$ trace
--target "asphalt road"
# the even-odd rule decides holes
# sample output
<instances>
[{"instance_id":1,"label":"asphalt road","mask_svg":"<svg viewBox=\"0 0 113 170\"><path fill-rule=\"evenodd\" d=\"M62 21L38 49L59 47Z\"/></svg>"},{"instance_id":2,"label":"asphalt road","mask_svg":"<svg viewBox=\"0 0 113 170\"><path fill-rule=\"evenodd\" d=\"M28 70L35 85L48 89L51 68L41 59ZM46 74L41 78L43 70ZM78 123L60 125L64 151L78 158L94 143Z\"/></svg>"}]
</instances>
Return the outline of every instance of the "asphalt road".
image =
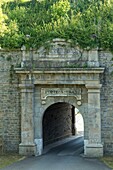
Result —
<instances>
[{"instance_id":1,"label":"asphalt road","mask_svg":"<svg viewBox=\"0 0 113 170\"><path fill-rule=\"evenodd\" d=\"M83 139L82 137L77 139L71 140L71 141L56 147L50 150L49 151L49 152L38 157L29 157L19 162L12 164L12 165L2 169L3 170L110 170L110 169L97 159L87 158L82 157L81 155L83 151Z\"/></svg>"}]
</instances>

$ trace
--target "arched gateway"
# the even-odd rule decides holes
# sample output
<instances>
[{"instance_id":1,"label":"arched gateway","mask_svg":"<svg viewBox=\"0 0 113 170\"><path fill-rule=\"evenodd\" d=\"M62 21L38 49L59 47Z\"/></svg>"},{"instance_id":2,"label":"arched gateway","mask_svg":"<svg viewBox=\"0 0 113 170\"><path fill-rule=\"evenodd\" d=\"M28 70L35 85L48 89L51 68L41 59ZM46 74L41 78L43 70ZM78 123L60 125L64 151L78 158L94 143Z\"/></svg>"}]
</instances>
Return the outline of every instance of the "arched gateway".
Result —
<instances>
[{"instance_id":1,"label":"arched gateway","mask_svg":"<svg viewBox=\"0 0 113 170\"><path fill-rule=\"evenodd\" d=\"M77 108L73 105L69 103L65 102L56 102L48 107L45 111L43 117L42 125L43 127L43 137L42 135L43 141L43 145L44 151L47 150L48 144L51 144L55 142L66 138L68 137L72 137L71 139L75 139L73 137L79 135L79 136L84 135L84 126L83 117L84 115L82 116ZM87 132L85 129L85 138L87 133ZM67 102L71 102L73 101L69 101ZM48 147L50 148L51 145ZM75 101L74 105L76 103Z\"/></svg>"},{"instance_id":2,"label":"arched gateway","mask_svg":"<svg viewBox=\"0 0 113 170\"><path fill-rule=\"evenodd\" d=\"M98 66L97 54L95 57L94 52L90 54L88 52L88 63L90 67L84 68L68 68L64 67L56 68L50 67L46 68L38 67L37 69L31 70L22 68L16 69L16 73L20 76L20 83L19 85L21 93L21 142L19 146L19 150L20 154L31 154L38 155L42 154L43 148L43 119L44 113L47 109L47 108L56 103L68 103L74 107L78 108L84 119L84 154L87 156L98 157L103 155L103 146L101 142L101 124L100 101L100 89L102 85L100 83L99 75L103 73L104 69ZM91 60L91 54L93 59L93 63ZM42 62L42 57L38 61ZM46 60L44 58L43 62ZM77 53L74 55L78 55ZM67 57L69 58L69 54Z\"/></svg>"}]
</instances>

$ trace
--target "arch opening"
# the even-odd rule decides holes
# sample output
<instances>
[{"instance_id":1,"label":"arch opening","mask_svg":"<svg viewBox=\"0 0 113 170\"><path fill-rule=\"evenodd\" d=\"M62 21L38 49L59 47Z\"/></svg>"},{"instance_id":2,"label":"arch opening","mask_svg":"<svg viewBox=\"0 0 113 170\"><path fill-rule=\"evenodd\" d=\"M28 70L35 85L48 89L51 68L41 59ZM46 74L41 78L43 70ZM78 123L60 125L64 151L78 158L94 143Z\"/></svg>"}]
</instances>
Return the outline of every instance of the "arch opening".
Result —
<instances>
[{"instance_id":1,"label":"arch opening","mask_svg":"<svg viewBox=\"0 0 113 170\"><path fill-rule=\"evenodd\" d=\"M43 148L44 148L50 144L52 144L58 141L61 141L62 139L84 135L84 125L82 116L77 108L74 106L68 103L64 102L59 102L54 104L53 104L48 107L45 111L43 117L42 125L43 129Z\"/></svg>"},{"instance_id":2,"label":"arch opening","mask_svg":"<svg viewBox=\"0 0 113 170\"><path fill-rule=\"evenodd\" d=\"M82 116L80 112L76 107L75 109L75 125L76 131L76 135L83 136L84 136L84 121Z\"/></svg>"}]
</instances>

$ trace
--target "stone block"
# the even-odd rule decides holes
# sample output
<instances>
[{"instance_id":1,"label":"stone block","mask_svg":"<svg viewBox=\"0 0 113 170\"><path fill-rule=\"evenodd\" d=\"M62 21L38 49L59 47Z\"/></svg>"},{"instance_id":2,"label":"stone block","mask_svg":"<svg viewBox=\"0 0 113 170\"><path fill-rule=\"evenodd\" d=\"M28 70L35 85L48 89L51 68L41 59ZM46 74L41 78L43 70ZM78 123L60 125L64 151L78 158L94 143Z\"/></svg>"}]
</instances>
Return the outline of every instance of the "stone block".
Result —
<instances>
[{"instance_id":1,"label":"stone block","mask_svg":"<svg viewBox=\"0 0 113 170\"><path fill-rule=\"evenodd\" d=\"M85 156L88 157L102 157L103 155L103 145L101 144L88 144L86 145L86 149Z\"/></svg>"},{"instance_id":2,"label":"stone block","mask_svg":"<svg viewBox=\"0 0 113 170\"><path fill-rule=\"evenodd\" d=\"M22 155L36 155L36 145L34 144L27 144L29 145L25 144L19 144L19 154Z\"/></svg>"}]
</instances>

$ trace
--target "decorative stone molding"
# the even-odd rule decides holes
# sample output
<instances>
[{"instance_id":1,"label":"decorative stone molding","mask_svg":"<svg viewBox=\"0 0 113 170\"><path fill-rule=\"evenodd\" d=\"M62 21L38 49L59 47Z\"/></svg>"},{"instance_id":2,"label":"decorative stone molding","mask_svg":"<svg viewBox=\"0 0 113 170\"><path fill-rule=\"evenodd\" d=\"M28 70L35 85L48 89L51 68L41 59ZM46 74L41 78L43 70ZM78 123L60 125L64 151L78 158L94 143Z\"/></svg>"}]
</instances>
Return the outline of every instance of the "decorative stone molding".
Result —
<instances>
[{"instance_id":1,"label":"decorative stone molding","mask_svg":"<svg viewBox=\"0 0 113 170\"><path fill-rule=\"evenodd\" d=\"M101 142L101 122L100 105L100 89L102 86L103 85L96 83L98 84L89 83L91 84L86 84L86 88L88 89L88 109L89 125L89 139L86 144L84 150L85 148L85 152L83 152L87 155L85 156L96 157L103 156L103 146Z\"/></svg>"},{"instance_id":2,"label":"decorative stone molding","mask_svg":"<svg viewBox=\"0 0 113 170\"><path fill-rule=\"evenodd\" d=\"M34 98L34 85L32 84L19 84L19 88L21 89L21 143L19 145L19 153L23 155L35 155L36 151L36 144L34 142L34 122L33 118L34 112L34 102L33 104Z\"/></svg>"},{"instance_id":3,"label":"decorative stone molding","mask_svg":"<svg viewBox=\"0 0 113 170\"><path fill-rule=\"evenodd\" d=\"M100 84L90 84L92 83L88 84L85 85L87 89L99 89L103 86Z\"/></svg>"},{"instance_id":4,"label":"decorative stone molding","mask_svg":"<svg viewBox=\"0 0 113 170\"><path fill-rule=\"evenodd\" d=\"M76 98L77 100L77 104L80 106L82 104L81 101L81 88L73 89L75 88L42 88L41 91L41 96L42 104L46 104L46 101L47 97L51 97L64 96L62 97L72 96Z\"/></svg>"},{"instance_id":5,"label":"decorative stone molding","mask_svg":"<svg viewBox=\"0 0 113 170\"><path fill-rule=\"evenodd\" d=\"M98 54L98 49L92 49L94 50L90 50L88 53L88 66L91 67L99 67Z\"/></svg>"},{"instance_id":6,"label":"decorative stone molding","mask_svg":"<svg viewBox=\"0 0 113 170\"><path fill-rule=\"evenodd\" d=\"M30 92L33 93L34 85L32 84L19 84L19 88L21 89L21 92L26 93L28 92L29 94Z\"/></svg>"},{"instance_id":7,"label":"decorative stone molding","mask_svg":"<svg viewBox=\"0 0 113 170\"><path fill-rule=\"evenodd\" d=\"M65 97L69 97L68 100L69 101L71 97L75 98L74 103L75 101L75 106L78 105L80 110L80 108L84 105L84 98L83 101L83 105L81 101L82 97L81 87L86 87L87 91L85 95L86 101L87 118L88 118L87 128L87 132L88 138L86 139L87 141L84 146L84 154L87 156L95 157L96 155L95 150L97 153L97 157L103 155L103 146L101 143L101 125L100 102L100 89L102 85L100 84L99 75L100 74L104 72L104 68L75 68L71 69L67 68L59 69L56 70L52 68L48 70L48 69L45 68L45 70L36 70L32 71L32 73L35 78L32 82L30 78L30 76L31 72L26 70L26 71L22 69L16 69L16 73L21 75L20 76L22 85L21 83L19 86L20 87L22 94L21 92L22 114L21 112L23 128L24 129L26 128L26 121L25 116L26 118L29 114L29 120L33 120L34 112L34 105L36 104L39 111L37 111L37 115L40 114L38 117L38 130L39 136L38 134L35 140L36 148L34 146L34 150L30 145L28 149L28 143L21 142L19 150L24 152L25 154L27 150L32 149L32 153L36 151L36 155L38 155L42 153L43 147L43 138L41 130L42 132L41 116L39 116L43 113L41 112L42 108L46 108L46 105L49 105L49 99L47 98L52 97L56 99L53 101L57 101L57 97ZM39 103L35 100L34 95L35 91L34 89L38 84L39 89L38 90L37 97L39 101L40 99ZM33 124L31 124L33 125L28 127L29 132L34 133ZM22 140L26 141L30 140L28 136L26 140L23 134L22 139ZM31 140L34 145L34 140L32 135ZM28 79L26 79L26 74L28 77ZM25 131L23 130L23 131L21 133ZM43 89L42 87L43 84ZM47 89L46 87L47 84Z\"/></svg>"},{"instance_id":8,"label":"decorative stone molding","mask_svg":"<svg viewBox=\"0 0 113 170\"><path fill-rule=\"evenodd\" d=\"M25 65L26 58L25 51L26 51L26 47L24 45L21 47L22 55L21 63L21 67L22 69Z\"/></svg>"}]
</instances>

